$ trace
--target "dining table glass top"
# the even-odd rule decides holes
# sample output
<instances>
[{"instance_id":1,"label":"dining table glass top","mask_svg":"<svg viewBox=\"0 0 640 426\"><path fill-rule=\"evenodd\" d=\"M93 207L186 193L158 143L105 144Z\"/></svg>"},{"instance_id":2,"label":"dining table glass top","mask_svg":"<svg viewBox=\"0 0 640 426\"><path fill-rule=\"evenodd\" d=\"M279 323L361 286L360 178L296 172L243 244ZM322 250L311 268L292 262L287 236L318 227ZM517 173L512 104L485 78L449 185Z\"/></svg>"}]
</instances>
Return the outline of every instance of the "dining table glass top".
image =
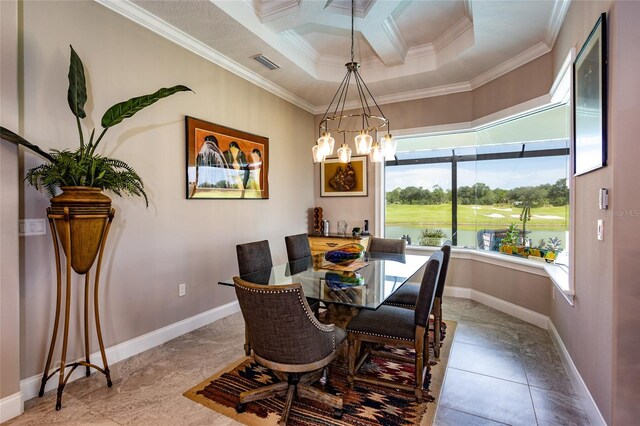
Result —
<instances>
[{"instance_id":1,"label":"dining table glass top","mask_svg":"<svg viewBox=\"0 0 640 426\"><path fill-rule=\"evenodd\" d=\"M333 264L325 260L322 254L283 264L242 276L245 281L267 285L282 285L301 282L305 296L328 303L340 304L365 309L376 309L403 284L419 271L427 261L429 257L413 255L396 255L376 253L365 253L364 257L349 265L343 266ZM233 286L233 279L218 282L219 284Z\"/></svg>"}]
</instances>

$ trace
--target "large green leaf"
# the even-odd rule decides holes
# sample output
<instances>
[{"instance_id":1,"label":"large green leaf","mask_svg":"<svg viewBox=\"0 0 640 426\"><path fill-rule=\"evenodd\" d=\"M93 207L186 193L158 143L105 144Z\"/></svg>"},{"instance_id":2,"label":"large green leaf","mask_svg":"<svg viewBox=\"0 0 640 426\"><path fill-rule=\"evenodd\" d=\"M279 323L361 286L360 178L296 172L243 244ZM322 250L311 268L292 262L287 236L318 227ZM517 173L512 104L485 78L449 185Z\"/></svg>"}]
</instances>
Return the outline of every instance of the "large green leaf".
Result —
<instances>
[{"instance_id":1,"label":"large green leaf","mask_svg":"<svg viewBox=\"0 0 640 426\"><path fill-rule=\"evenodd\" d=\"M68 95L68 102L71 110L76 117L83 118L87 117L84 108L87 98L86 85L83 64L71 45L71 54L68 78L69 82Z\"/></svg>"},{"instance_id":2,"label":"large green leaf","mask_svg":"<svg viewBox=\"0 0 640 426\"><path fill-rule=\"evenodd\" d=\"M118 103L107 110L103 116L101 122L102 127L107 128L111 127L121 122L126 118L130 117L139 111L161 99L182 91L191 91L191 89L182 85L178 85L168 88L162 88L155 93L138 97L132 98L126 101Z\"/></svg>"},{"instance_id":3,"label":"large green leaf","mask_svg":"<svg viewBox=\"0 0 640 426\"><path fill-rule=\"evenodd\" d=\"M3 127L0 127L0 138L5 140L25 147L40 155L48 160L53 162L54 158L49 154L41 149L37 146L25 140L25 139L9 130Z\"/></svg>"}]
</instances>

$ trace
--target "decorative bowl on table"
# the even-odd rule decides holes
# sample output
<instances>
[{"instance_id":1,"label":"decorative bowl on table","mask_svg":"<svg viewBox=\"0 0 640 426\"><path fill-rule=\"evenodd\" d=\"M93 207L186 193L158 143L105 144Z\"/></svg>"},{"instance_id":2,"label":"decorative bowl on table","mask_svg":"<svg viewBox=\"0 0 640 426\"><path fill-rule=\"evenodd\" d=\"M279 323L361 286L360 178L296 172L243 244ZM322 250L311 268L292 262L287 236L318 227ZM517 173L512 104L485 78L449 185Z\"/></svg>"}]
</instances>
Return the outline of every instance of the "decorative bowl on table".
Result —
<instances>
[{"instance_id":1,"label":"decorative bowl on table","mask_svg":"<svg viewBox=\"0 0 640 426\"><path fill-rule=\"evenodd\" d=\"M325 255L325 260L338 265L344 266L349 265L358 259L362 258L364 255L364 248L361 244L351 243L326 252Z\"/></svg>"},{"instance_id":2,"label":"decorative bowl on table","mask_svg":"<svg viewBox=\"0 0 640 426\"><path fill-rule=\"evenodd\" d=\"M365 281L361 274L354 272L327 272L325 275L326 282L330 288L339 289L364 285Z\"/></svg>"}]
</instances>

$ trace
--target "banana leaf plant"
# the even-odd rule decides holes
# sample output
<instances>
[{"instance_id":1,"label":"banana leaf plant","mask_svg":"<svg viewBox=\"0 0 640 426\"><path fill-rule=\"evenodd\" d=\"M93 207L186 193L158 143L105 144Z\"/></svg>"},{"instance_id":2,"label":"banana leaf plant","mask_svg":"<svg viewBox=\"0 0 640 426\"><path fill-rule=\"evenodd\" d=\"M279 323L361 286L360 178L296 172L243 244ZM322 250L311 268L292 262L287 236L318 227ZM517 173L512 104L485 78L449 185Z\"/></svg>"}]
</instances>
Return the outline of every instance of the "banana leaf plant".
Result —
<instances>
[{"instance_id":1,"label":"banana leaf plant","mask_svg":"<svg viewBox=\"0 0 640 426\"><path fill-rule=\"evenodd\" d=\"M25 180L37 189L44 187L51 196L55 195L58 188L64 186L82 186L95 187L110 191L119 196L128 195L143 196L148 207L148 199L142 180L135 170L123 161L102 156L96 153L96 149L102 140L107 130L161 99L183 91L192 91L184 85L178 85L167 88L162 88L151 94L135 97L112 106L103 115L101 121L102 130L96 139L95 128L91 130L86 141L81 120L87 117L84 107L87 100L86 82L83 63L71 45L71 53L68 77L69 85L67 98L69 106L76 119L79 136L79 147L72 151L67 149L45 151L13 132L0 126L0 138L25 147L45 158L48 162L28 170Z\"/></svg>"}]
</instances>

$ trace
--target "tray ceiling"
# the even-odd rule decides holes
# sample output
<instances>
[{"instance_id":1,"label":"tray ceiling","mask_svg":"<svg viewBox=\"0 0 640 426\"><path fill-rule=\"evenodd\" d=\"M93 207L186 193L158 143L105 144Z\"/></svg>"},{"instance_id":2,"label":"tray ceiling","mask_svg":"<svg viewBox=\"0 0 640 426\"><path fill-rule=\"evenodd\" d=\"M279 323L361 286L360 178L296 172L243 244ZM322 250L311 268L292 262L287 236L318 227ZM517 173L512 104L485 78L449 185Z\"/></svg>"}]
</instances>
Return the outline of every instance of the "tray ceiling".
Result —
<instances>
[{"instance_id":1,"label":"tray ceiling","mask_svg":"<svg viewBox=\"0 0 640 426\"><path fill-rule=\"evenodd\" d=\"M549 52L552 48L571 0L356 0L355 25L356 38L355 57L361 64L361 74L379 104L471 90ZM102 4L146 27L313 113L323 112L346 72L344 64L350 60L351 1L346 0L127 0L96 0ZM251 59L260 53L281 67L271 71Z\"/></svg>"}]
</instances>

